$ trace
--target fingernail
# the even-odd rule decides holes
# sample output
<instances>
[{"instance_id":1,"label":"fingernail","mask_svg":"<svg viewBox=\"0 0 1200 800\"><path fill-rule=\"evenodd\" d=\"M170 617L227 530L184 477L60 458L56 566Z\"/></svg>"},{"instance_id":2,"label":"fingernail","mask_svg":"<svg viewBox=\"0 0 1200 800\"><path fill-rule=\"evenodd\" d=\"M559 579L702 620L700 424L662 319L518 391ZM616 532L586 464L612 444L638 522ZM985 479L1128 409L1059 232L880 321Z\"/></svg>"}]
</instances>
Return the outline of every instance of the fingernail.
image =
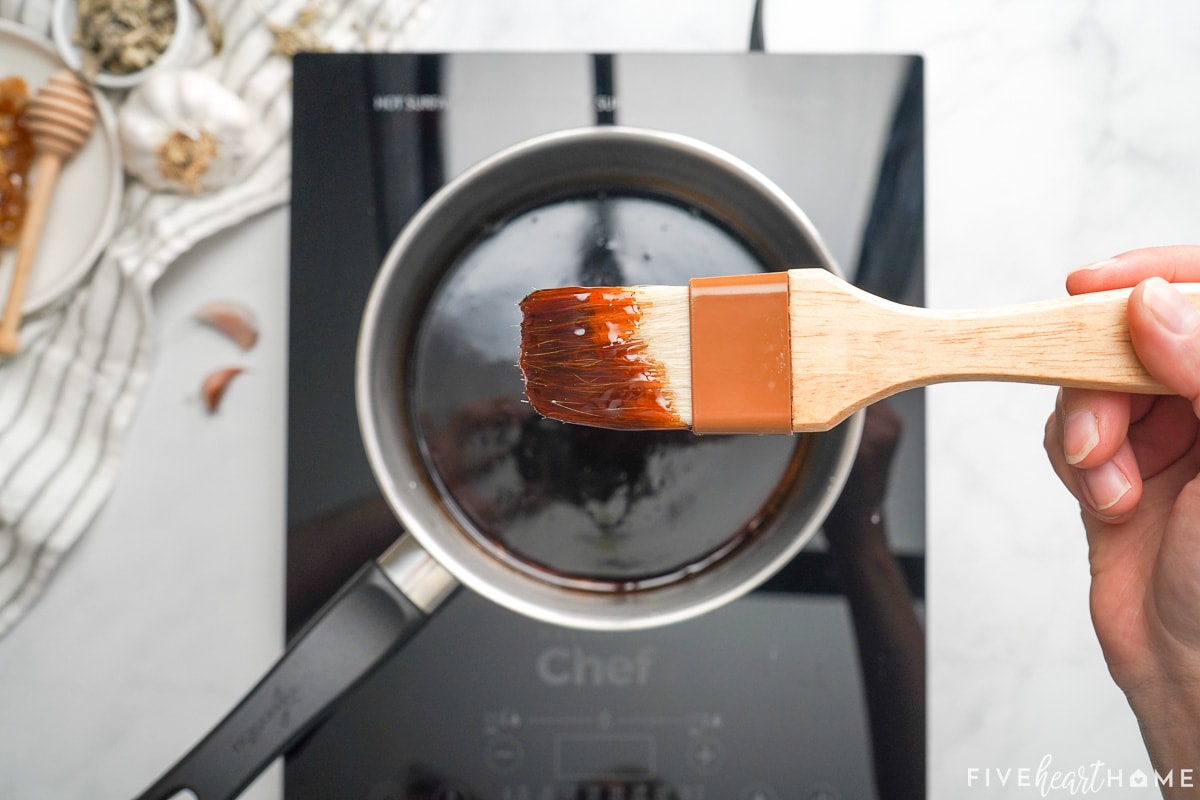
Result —
<instances>
[{"instance_id":1,"label":"fingernail","mask_svg":"<svg viewBox=\"0 0 1200 800\"><path fill-rule=\"evenodd\" d=\"M1077 270L1100 270L1114 265L1118 262L1116 258L1110 258L1087 264L1077 268Z\"/></svg>"},{"instance_id":2,"label":"fingernail","mask_svg":"<svg viewBox=\"0 0 1200 800\"><path fill-rule=\"evenodd\" d=\"M1117 466L1112 461L1090 470L1084 471L1083 479L1095 511L1102 512L1112 507L1123 498L1132 487L1129 481Z\"/></svg>"},{"instance_id":3,"label":"fingernail","mask_svg":"<svg viewBox=\"0 0 1200 800\"><path fill-rule=\"evenodd\" d=\"M1143 302L1146 307L1161 324L1169 330L1178 334L1190 334L1200 327L1200 315L1186 298L1161 278L1155 277L1146 280L1143 287Z\"/></svg>"},{"instance_id":4,"label":"fingernail","mask_svg":"<svg viewBox=\"0 0 1200 800\"><path fill-rule=\"evenodd\" d=\"M1064 452L1067 463L1074 465L1085 459L1099 442L1099 433L1097 420L1094 414L1089 411L1077 411L1067 417L1064 424L1063 437Z\"/></svg>"}]
</instances>

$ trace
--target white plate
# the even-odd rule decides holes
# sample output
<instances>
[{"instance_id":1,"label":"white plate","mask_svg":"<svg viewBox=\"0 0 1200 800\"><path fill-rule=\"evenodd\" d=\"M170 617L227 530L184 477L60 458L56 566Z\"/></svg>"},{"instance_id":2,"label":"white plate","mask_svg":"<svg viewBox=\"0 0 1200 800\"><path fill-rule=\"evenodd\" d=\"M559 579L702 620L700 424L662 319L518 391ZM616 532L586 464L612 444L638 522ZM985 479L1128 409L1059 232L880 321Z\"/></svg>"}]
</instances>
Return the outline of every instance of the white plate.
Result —
<instances>
[{"instance_id":1,"label":"white plate","mask_svg":"<svg viewBox=\"0 0 1200 800\"><path fill-rule=\"evenodd\" d=\"M114 112L105 98L93 91L93 99L97 112L97 125L85 145L63 168L55 189L26 291L23 313L29 316L57 302L84 277L108 241L116 224L122 198L123 172ZM31 96L63 64L50 43L23 26L0 19L0 77L19 76L27 82ZM15 256L16 246L0 247L0 301L7 295ZM29 179L37 180L34 172Z\"/></svg>"}]
</instances>

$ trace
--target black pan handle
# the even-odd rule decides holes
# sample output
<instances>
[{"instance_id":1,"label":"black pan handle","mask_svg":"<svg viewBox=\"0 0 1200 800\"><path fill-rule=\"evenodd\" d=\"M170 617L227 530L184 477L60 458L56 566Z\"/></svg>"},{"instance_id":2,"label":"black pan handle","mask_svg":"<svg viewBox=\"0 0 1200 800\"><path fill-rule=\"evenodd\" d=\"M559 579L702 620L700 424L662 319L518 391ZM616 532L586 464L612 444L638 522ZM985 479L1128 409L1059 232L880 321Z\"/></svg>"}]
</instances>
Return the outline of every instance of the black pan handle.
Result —
<instances>
[{"instance_id":1,"label":"black pan handle","mask_svg":"<svg viewBox=\"0 0 1200 800\"><path fill-rule=\"evenodd\" d=\"M268 765L329 714L337 701L417 632L433 610L458 586L450 576L408 536L403 537L375 562L367 563L324 607L298 635L274 667L209 734L138 798L142 800L228 800L237 796Z\"/></svg>"}]
</instances>

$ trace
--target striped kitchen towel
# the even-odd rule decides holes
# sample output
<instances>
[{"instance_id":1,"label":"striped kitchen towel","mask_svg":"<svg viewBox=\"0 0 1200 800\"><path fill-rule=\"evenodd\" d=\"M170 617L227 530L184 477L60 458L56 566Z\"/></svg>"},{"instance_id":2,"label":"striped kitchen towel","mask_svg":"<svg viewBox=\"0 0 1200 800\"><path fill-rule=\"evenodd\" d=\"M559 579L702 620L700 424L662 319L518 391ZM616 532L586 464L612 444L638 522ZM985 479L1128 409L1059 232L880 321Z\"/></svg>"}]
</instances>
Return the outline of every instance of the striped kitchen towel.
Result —
<instances>
[{"instance_id":1,"label":"striped kitchen towel","mask_svg":"<svg viewBox=\"0 0 1200 800\"><path fill-rule=\"evenodd\" d=\"M88 277L62 305L22 326L22 353L0 364L0 636L16 623L45 588L64 555L88 528L118 479L123 442L154 364L154 320L150 288L176 258L202 239L288 199L290 190L291 68L289 53L298 49L397 50L429 11L431 0L261 0L207 0L207 10L223 25L224 45L215 56L200 31L192 64L211 73L245 100L265 130L262 147L241 181L218 192L196 197L153 192L131 179L127 182L118 229ZM49 29L50 0L0 0L0 15L44 33Z\"/></svg>"}]
</instances>

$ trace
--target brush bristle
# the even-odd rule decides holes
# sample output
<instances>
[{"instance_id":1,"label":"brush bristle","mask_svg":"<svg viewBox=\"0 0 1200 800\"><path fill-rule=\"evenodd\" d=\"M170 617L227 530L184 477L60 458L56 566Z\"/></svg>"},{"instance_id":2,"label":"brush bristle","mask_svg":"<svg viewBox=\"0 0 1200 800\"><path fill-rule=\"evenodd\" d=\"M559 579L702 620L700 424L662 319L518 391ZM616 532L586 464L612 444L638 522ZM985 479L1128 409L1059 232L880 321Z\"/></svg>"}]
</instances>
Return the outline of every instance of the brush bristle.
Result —
<instances>
[{"instance_id":1,"label":"brush bristle","mask_svg":"<svg viewBox=\"0 0 1200 800\"><path fill-rule=\"evenodd\" d=\"M636 430L687 428L691 425L691 366L688 288L680 285L601 288L572 287L535 291L520 302L522 312L520 364L529 400L539 413L561 421L606 428Z\"/></svg>"}]
</instances>

